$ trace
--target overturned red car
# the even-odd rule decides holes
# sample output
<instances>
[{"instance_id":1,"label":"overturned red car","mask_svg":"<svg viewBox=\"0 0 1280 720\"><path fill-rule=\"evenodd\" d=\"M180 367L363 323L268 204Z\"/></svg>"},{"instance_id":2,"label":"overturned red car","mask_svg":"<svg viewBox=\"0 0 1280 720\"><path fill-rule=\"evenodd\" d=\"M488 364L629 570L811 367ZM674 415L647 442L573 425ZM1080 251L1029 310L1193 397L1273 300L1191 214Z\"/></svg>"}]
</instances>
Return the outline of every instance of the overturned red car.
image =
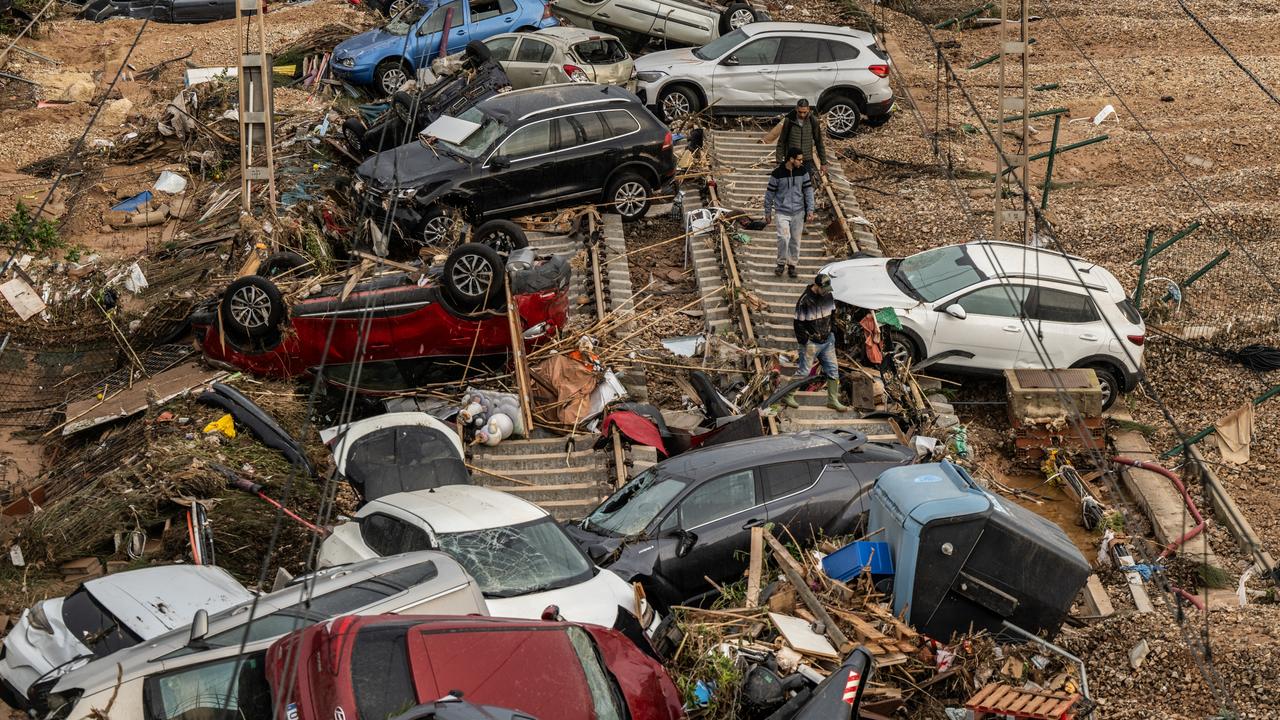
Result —
<instances>
[{"instance_id":1,"label":"overturned red car","mask_svg":"<svg viewBox=\"0 0 1280 720\"><path fill-rule=\"evenodd\" d=\"M532 251L514 252L506 258L488 246L472 243L454 249L441 268L430 268L419 280L418 273L397 273L365 279L347 291L344 281L322 286L313 295L290 305L269 273L238 278L216 299L208 300L191 315L199 349L212 364L244 370L260 376L290 378L313 373L323 366L326 377L339 381L358 372L362 377L376 381L391 375L411 384L422 365L444 358L481 358L510 352L511 335L506 312L505 286L508 281L523 324L525 345L531 347L555 336L566 319L570 270L566 257L533 258Z\"/></svg>"},{"instance_id":2,"label":"overturned red car","mask_svg":"<svg viewBox=\"0 0 1280 720\"><path fill-rule=\"evenodd\" d=\"M300 720L385 720L412 707L452 695L474 704L504 708L541 720L673 720L684 717L678 692L664 668L618 631L593 625L559 621L480 617L383 615L379 616L346 616L296 631L273 644L267 654L266 671L275 705L273 717Z\"/></svg>"}]
</instances>

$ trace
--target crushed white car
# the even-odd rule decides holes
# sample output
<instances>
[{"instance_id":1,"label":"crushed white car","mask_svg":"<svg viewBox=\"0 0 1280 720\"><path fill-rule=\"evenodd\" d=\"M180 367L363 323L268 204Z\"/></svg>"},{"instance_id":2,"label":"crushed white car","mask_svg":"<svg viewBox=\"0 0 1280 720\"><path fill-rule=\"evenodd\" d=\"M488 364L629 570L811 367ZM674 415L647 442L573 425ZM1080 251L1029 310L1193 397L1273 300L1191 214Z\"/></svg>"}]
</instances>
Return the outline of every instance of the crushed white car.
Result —
<instances>
[{"instance_id":1,"label":"crushed white car","mask_svg":"<svg viewBox=\"0 0 1280 720\"><path fill-rule=\"evenodd\" d=\"M366 502L388 494L470 482L470 476L465 466L463 445L456 432L443 422L424 412L398 412L385 414L321 431L321 439L331 448L337 471Z\"/></svg>"}]
</instances>

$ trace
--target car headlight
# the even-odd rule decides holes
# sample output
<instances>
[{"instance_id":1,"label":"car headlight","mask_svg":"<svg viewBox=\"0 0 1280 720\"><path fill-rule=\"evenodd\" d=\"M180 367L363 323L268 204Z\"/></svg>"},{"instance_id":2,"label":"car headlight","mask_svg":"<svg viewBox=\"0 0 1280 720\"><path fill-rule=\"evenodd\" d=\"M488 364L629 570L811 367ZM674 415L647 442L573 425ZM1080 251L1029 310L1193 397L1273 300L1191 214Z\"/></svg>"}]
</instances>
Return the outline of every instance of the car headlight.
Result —
<instances>
[{"instance_id":1,"label":"car headlight","mask_svg":"<svg viewBox=\"0 0 1280 720\"><path fill-rule=\"evenodd\" d=\"M410 188L408 189L400 190L396 195L398 199L403 200L411 200L415 196L418 189L416 188Z\"/></svg>"},{"instance_id":2,"label":"car headlight","mask_svg":"<svg viewBox=\"0 0 1280 720\"><path fill-rule=\"evenodd\" d=\"M337 62L344 67L353 68L355 64L354 58L350 57L344 57Z\"/></svg>"},{"instance_id":3,"label":"car headlight","mask_svg":"<svg viewBox=\"0 0 1280 720\"><path fill-rule=\"evenodd\" d=\"M42 602L32 606L28 612L28 621L31 626L46 633L53 634L53 628L45 613Z\"/></svg>"},{"instance_id":4,"label":"car headlight","mask_svg":"<svg viewBox=\"0 0 1280 720\"><path fill-rule=\"evenodd\" d=\"M642 71L637 72L636 76L639 81L649 83L658 81L667 75L667 72L657 71Z\"/></svg>"}]
</instances>

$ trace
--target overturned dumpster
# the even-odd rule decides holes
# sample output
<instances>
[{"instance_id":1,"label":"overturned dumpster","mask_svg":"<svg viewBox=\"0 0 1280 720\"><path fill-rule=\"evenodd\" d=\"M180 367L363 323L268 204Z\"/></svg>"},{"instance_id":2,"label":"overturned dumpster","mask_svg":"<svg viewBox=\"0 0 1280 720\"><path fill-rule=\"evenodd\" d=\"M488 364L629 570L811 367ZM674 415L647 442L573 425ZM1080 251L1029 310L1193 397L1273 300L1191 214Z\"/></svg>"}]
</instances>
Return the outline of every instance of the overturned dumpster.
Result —
<instances>
[{"instance_id":1,"label":"overturned dumpster","mask_svg":"<svg viewBox=\"0 0 1280 720\"><path fill-rule=\"evenodd\" d=\"M999 633L1005 620L1030 632L1055 634L1090 572L1090 566L1061 529L1044 518L986 492L961 467L946 462L893 468L881 474L871 495L870 528L883 528L894 559L893 610L921 631L939 639L983 629Z\"/></svg>"}]
</instances>

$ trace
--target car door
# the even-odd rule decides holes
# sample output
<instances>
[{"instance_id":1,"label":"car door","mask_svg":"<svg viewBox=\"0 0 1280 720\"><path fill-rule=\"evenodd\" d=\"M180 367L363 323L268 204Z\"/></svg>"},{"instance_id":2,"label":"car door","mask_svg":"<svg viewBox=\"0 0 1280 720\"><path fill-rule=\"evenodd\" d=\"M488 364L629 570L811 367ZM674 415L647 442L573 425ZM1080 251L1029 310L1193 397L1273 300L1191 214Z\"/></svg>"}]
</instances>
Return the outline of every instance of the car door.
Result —
<instances>
[{"instance_id":1,"label":"car door","mask_svg":"<svg viewBox=\"0 0 1280 720\"><path fill-rule=\"evenodd\" d=\"M484 44L488 49L493 60L499 63L505 72L509 73L508 64L512 57L514 48L521 35L512 33L494 36L485 40Z\"/></svg>"},{"instance_id":2,"label":"car door","mask_svg":"<svg viewBox=\"0 0 1280 720\"><path fill-rule=\"evenodd\" d=\"M143 683L143 700L146 710L143 716L150 720L186 720L193 717L215 717L270 718L272 711L272 698L265 674L265 650L242 656L238 654L149 676Z\"/></svg>"},{"instance_id":3,"label":"car door","mask_svg":"<svg viewBox=\"0 0 1280 720\"><path fill-rule=\"evenodd\" d=\"M780 41L778 37L754 38L728 54L716 65L712 75L712 99L717 100L721 108L744 107L771 107L774 103L774 87Z\"/></svg>"},{"instance_id":4,"label":"car door","mask_svg":"<svg viewBox=\"0 0 1280 720\"><path fill-rule=\"evenodd\" d=\"M657 16L653 28L652 35L673 42L692 45L701 45L711 41L718 35L718 13L699 9L687 3L666 1L637 3L650 6Z\"/></svg>"},{"instance_id":5,"label":"car door","mask_svg":"<svg viewBox=\"0 0 1280 720\"><path fill-rule=\"evenodd\" d=\"M826 41L796 37L783 37L777 61L773 105L792 107L799 98L806 98L816 102L823 91L835 84L837 72Z\"/></svg>"},{"instance_id":6,"label":"car door","mask_svg":"<svg viewBox=\"0 0 1280 720\"><path fill-rule=\"evenodd\" d=\"M952 359L951 364L996 370L1016 367L1026 336L1022 313L1028 290L1028 286L1002 282L966 292L934 304L935 325L932 339L926 338L929 354L935 354L953 349L972 352L975 356L970 360ZM956 317L946 310L953 305L957 305L964 309L964 318Z\"/></svg>"},{"instance_id":7,"label":"car door","mask_svg":"<svg viewBox=\"0 0 1280 720\"><path fill-rule=\"evenodd\" d=\"M804 543L814 536L816 529L823 527L822 499L814 494L819 478L825 467L825 463L819 460L798 460L763 466L759 469L767 519L771 522L785 526L799 540Z\"/></svg>"},{"instance_id":8,"label":"car door","mask_svg":"<svg viewBox=\"0 0 1280 720\"><path fill-rule=\"evenodd\" d=\"M514 0L468 0L468 40L483 40L494 35L514 31L519 8Z\"/></svg>"},{"instance_id":9,"label":"car door","mask_svg":"<svg viewBox=\"0 0 1280 720\"><path fill-rule=\"evenodd\" d=\"M583 13L590 12L594 24L608 26L636 32L646 35L655 35L662 37L661 33L655 33L659 14L656 3L633 0L606 0L602 3L591 0L581 0L573 4L582 8Z\"/></svg>"},{"instance_id":10,"label":"car door","mask_svg":"<svg viewBox=\"0 0 1280 720\"><path fill-rule=\"evenodd\" d=\"M429 67L431 61L440 55L442 36L447 21L449 28L448 52L455 52L455 45L453 35L460 27L465 37L465 19L463 6L461 0L451 0L442 3L428 14L419 20L413 34L412 48L409 55L415 69ZM459 51L465 45L465 41L456 46Z\"/></svg>"},{"instance_id":11,"label":"car door","mask_svg":"<svg viewBox=\"0 0 1280 720\"><path fill-rule=\"evenodd\" d=\"M688 552L682 557L661 558L663 574L690 599L713 590L706 578L718 583L732 582L740 577L747 563L745 554L749 552L750 528L767 522L766 509L761 501L756 474L751 468L726 474L704 483L686 494L677 507L677 526L686 536L680 541L688 546Z\"/></svg>"},{"instance_id":12,"label":"car door","mask_svg":"<svg viewBox=\"0 0 1280 720\"><path fill-rule=\"evenodd\" d=\"M547 81L548 64L555 52L551 44L539 39L525 35L513 50L510 61L503 66L514 89L542 86Z\"/></svg>"},{"instance_id":13,"label":"car door","mask_svg":"<svg viewBox=\"0 0 1280 720\"><path fill-rule=\"evenodd\" d=\"M1071 290L1040 286L1032 289L1026 305L1030 328L1041 338L1039 343L1024 343L1018 362L1018 367L1045 367L1046 355L1049 367L1066 368L1086 357L1105 352L1112 334L1103 322L1093 301L1083 290Z\"/></svg>"},{"instance_id":14,"label":"car door","mask_svg":"<svg viewBox=\"0 0 1280 720\"><path fill-rule=\"evenodd\" d=\"M551 154L559 147L559 125L554 118L535 121L518 129L506 138L495 150L487 163L487 175L481 179L475 195L483 202L485 211L490 213L529 209L538 205L559 186L549 171Z\"/></svg>"},{"instance_id":15,"label":"car door","mask_svg":"<svg viewBox=\"0 0 1280 720\"><path fill-rule=\"evenodd\" d=\"M619 161L621 154L621 144L611 141L613 133L602 112L594 111L567 116L566 120L574 134L572 140L573 144L560 153L555 171L562 180L574 179L573 184L567 188L566 194L601 190L606 179ZM625 123L625 118L615 117L620 124ZM614 114L626 111L610 111Z\"/></svg>"}]
</instances>

